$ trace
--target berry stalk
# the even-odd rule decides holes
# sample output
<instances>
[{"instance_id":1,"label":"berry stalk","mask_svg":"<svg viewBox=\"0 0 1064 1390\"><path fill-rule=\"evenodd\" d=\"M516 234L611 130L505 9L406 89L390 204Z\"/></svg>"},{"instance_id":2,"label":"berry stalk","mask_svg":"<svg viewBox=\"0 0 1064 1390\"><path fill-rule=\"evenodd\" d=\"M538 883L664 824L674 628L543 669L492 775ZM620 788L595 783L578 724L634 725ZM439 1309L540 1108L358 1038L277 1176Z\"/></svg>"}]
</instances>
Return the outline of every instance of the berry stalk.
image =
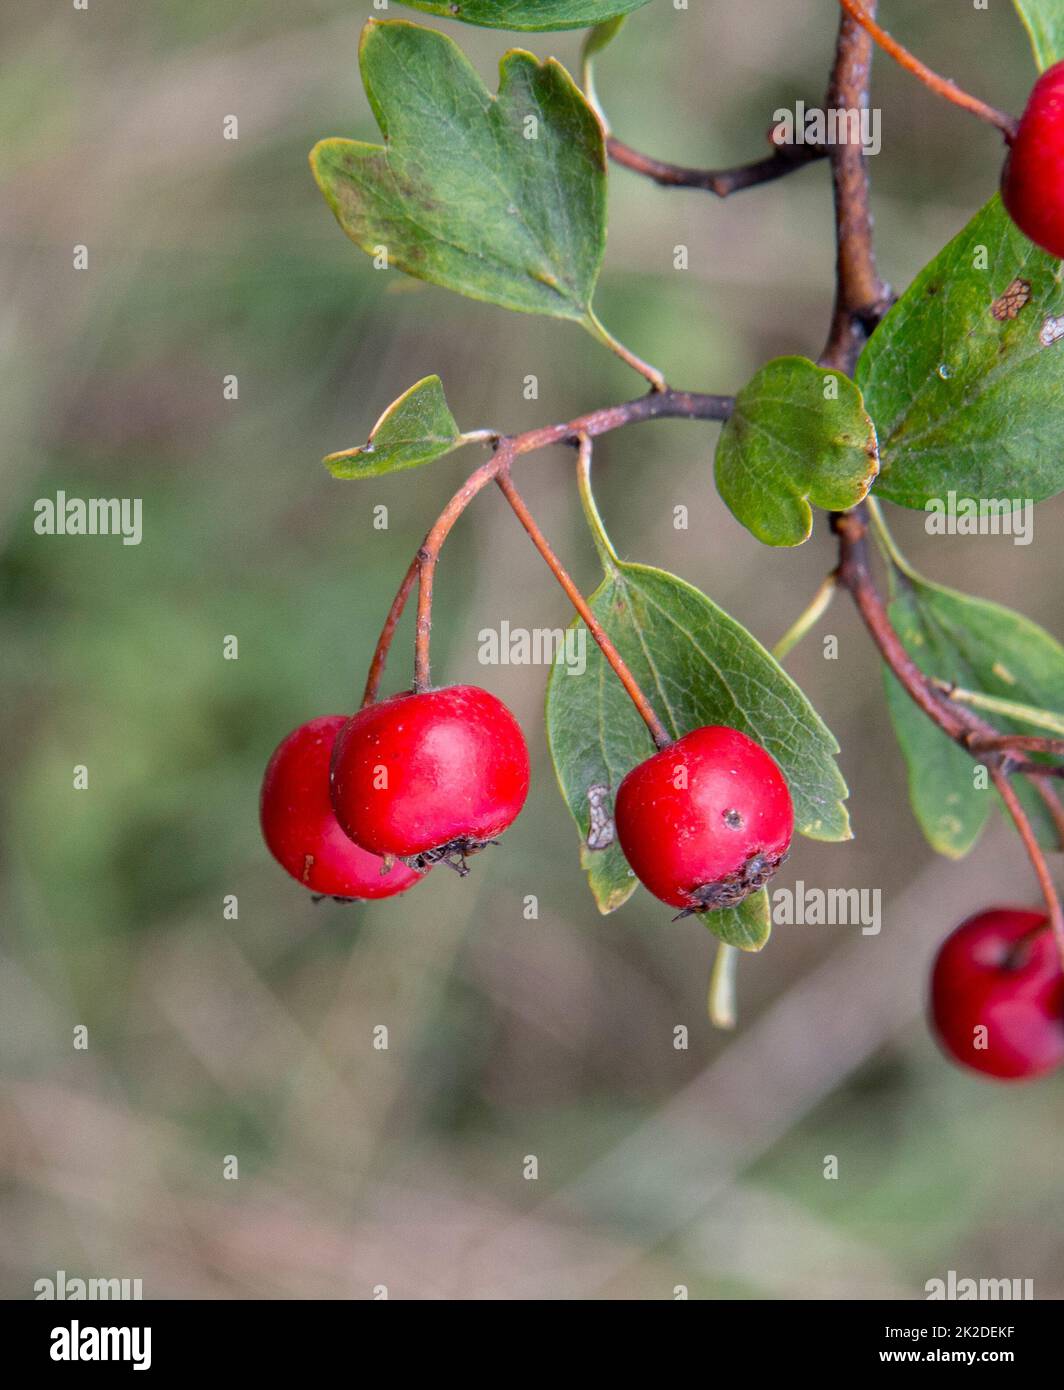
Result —
<instances>
[{"instance_id":1,"label":"berry stalk","mask_svg":"<svg viewBox=\"0 0 1064 1390\"><path fill-rule=\"evenodd\" d=\"M375 648L362 698L362 707L375 703L394 636L416 578L419 578L419 618L415 664L427 686L429 675L429 647L434 570L439 551L454 522L472 499L512 457L561 443L574 442L582 435L593 437L636 423L659 418L679 418L723 421L732 413L733 397L665 389L617 405L605 407L561 424L539 427L514 436L502 436L489 431L478 432L477 437L496 442L496 455L474 472L448 505L414 557L393 600Z\"/></svg>"},{"instance_id":2,"label":"berry stalk","mask_svg":"<svg viewBox=\"0 0 1064 1390\"><path fill-rule=\"evenodd\" d=\"M871 36L878 46L937 95L949 101L999 129L1010 143L1015 136L1019 125L1013 117L968 93L950 79L943 77L921 61L879 25L860 0L840 0L840 4L846 13Z\"/></svg>"},{"instance_id":3,"label":"berry stalk","mask_svg":"<svg viewBox=\"0 0 1064 1390\"><path fill-rule=\"evenodd\" d=\"M499 471L496 481L525 530L585 624L614 672L618 677L646 725L658 750L671 745L672 739L650 704L621 655L594 615L574 582L559 560L512 482L507 465ZM586 436L579 441L581 450L591 448Z\"/></svg>"},{"instance_id":4,"label":"berry stalk","mask_svg":"<svg viewBox=\"0 0 1064 1390\"><path fill-rule=\"evenodd\" d=\"M431 687L430 662L430 644L432 620L432 602L435 570L441 548L456 521L475 496L495 478L500 466L498 454L474 471L449 502L429 532L417 554L419 592L416 624L413 690L416 694L426 691Z\"/></svg>"},{"instance_id":5,"label":"berry stalk","mask_svg":"<svg viewBox=\"0 0 1064 1390\"><path fill-rule=\"evenodd\" d=\"M1022 840L1039 883L1045 902L1051 927L1059 956L1064 968L1064 912L1043 852L1038 842L1028 817L1007 775L1000 766L990 765L990 775Z\"/></svg>"}]
</instances>

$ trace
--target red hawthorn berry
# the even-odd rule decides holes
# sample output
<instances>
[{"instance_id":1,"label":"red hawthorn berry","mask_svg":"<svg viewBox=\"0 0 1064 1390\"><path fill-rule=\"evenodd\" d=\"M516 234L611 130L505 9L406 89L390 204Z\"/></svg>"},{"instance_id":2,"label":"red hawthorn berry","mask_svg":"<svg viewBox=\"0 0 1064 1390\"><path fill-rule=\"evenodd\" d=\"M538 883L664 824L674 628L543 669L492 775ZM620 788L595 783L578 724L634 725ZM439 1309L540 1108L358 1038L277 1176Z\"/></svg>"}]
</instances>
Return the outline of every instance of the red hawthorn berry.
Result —
<instances>
[{"instance_id":1,"label":"red hawthorn berry","mask_svg":"<svg viewBox=\"0 0 1064 1390\"><path fill-rule=\"evenodd\" d=\"M947 937L936 956L931 979L931 1018L934 1031L947 1054L962 1065L987 1076L1011 1080L1032 1079L1064 1063L1064 972L1045 914L1011 907L984 911L966 920Z\"/></svg>"},{"instance_id":2,"label":"red hawthorn berry","mask_svg":"<svg viewBox=\"0 0 1064 1390\"><path fill-rule=\"evenodd\" d=\"M727 726L709 726L693 730L630 771L620 784L615 802L615 823L621 847L636 876L658 899L689 912L733 906L771 878L787 855L793 831L793 806L785 779L773 758L756 741Z\"/></svg>"},{"instance_id":3,"label":"red hawthorn berry","mask_svg":"<svg viewBox=\"0 0 1064 1390\"><path fill-rule=\"evenodd\" d=\"M272 855L293 878L315 893L346 899L379 899L401 893L418 881L419 875L404 864L396 864L385 873L383 859L355 845L338 824L329 797L329 767L336 736L347 721L347 715L319 716L297 728L282 741L268 763L261 788L260 817L263 836Z\"/></svg>"},{"instance_id":4,"label":"red hawthorn berry","mask_svg":"<svg viewBox=\"0 0 1064 1390\"><path fill-rule=\"evenodd\" d=\"M1035 84L1006 159L1002 177L1002 197L1009 214L1027 237L1058 258L1064 258L1064 62L1059 62L1044 73Z\"/></svg>"},{"instance_id":5,"label":"red hawthorn berry","mask_svg":"<svg viewBox=\"0 0 1064 1390\"><path fill-rule=\"evenodd\" d=\"M522 731L509 709L492 694L474 686L455 686L415 694L406 693L366 707L349 720L337 740L332 763L331 795L338 820L355 842L377 854L394 854L421 868L442 860L465 874L465 857L482 849L512 823L524 805L529 783L529 757Z\"/></svg>"}]
</instances>

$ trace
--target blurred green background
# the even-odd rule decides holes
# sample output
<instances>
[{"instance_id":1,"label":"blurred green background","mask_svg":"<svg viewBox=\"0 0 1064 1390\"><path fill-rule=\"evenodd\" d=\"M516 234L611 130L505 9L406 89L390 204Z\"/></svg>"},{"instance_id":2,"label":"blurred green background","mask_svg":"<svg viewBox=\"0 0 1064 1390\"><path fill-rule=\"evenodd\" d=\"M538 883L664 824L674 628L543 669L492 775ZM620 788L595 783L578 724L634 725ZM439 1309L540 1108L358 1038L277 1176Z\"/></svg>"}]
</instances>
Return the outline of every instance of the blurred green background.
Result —
<instances>
[{"instance_id":1,"label":"blurred green background","mask_svg":"<svg viewBox=\"0 0 1064 1390\"><path fill-rule=\"evenodd\" d=\"M468 452L421 472L355 484L330 480L320 455L362 441L381 409L419 376L439 370L461 427L518 430L640 393L639 380L573 326L507 314L374 269L336 227L308 172L306 152L323 135L377 136L356 74L356 41L370 0L92 0L87 11L3 1L2 234L4 828L0 992L0 1288L24 1298L43 1275L142 1277L146 1296L357 1297L571 1298L771 1297L919 1297L932 1276L1033 1277L1037 1297L1061 1297L1060 1078L1018 1090L980 1084L941 1061L922 1020L928 954L973 907L1037 899L1020 845L998 826L963 866L934 859L914 828L870 646L843 600L787 663L840 738L857 839L841 846L798 844L778 883L882 889L884 929L780 926L762 956L740 961L738 1032L714 1033L704 1013L712 940L642 894L608 920L593 910L543 741L543 669L478 666L481 627L562 625L567 606L498 496L483 494L452 536L438 577L436 676L483 683L512 705L529 733L535 776L526 813L465 882L440 870L406 897L367 908L314 903L268 858L257 833L257 790L265 760L283 733L312 715L353 708L379 624L414 546L473 461ZM733 392L767 356L821 349L831 308L833 252L828 170L820 165L724 202L612 172L609 248L596 306L610 329L682 387ZM776 107L821 101L838 17L834 0L703 0L685 12L653 0L600 61L598 87L619 136L660 157L712 166L759 156ZM596 449L599 499L621 553L682 573L769 643L779 638L833 562L823 517L801 551L767 552L731 519L711 488L712 424L639 425ZM995 188L1000 139L879 59L874 82L885 147L872 164L881 267L902 288ZM1009 4L889 0L884 19L927 60L996 104L1019 110L1034 72L1025 36ZM928 575L1018 607L1060 635L1060 501L1038 509L1035 545L924 537L920 516L891 514L900 541ZM564 449L522 463L521 488L582 585L597 581ZM33 503L57 492L143 498L144 542L34 535ZM508 37L445 23L490 81ZM575 63L579 35L522 35L521 45ZM403 625L387 684L408 681L410 628ZM89 246L89 269L72 269L74 244ZM222 660L225 635L239 637L239 661ZM839 636L839 660L822 659L826 633ZM690 508L690 530L672 530L677 504ZM224 895L238 895L239 920L223 920ZM239 400L222 399L225 375L239 377ZM681 242L691 269L671 269Z\"/></svg>"}]
</instances>

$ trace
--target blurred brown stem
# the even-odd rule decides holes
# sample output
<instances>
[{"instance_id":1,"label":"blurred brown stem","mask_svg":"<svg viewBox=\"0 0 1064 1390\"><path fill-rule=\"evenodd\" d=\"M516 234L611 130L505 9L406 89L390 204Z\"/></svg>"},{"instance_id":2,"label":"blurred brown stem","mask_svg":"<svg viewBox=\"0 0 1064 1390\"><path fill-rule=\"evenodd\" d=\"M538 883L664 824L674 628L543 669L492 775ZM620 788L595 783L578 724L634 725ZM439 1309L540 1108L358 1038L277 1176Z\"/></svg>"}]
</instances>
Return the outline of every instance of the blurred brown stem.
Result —
<instances>
[{"instance_id":1,"label":"blurred brown stem","mask_svg":"<svg viewBox=\"0 0 1064 1390\"><path fill-rule=\"evenodd\" d=\"M776 180L802 167L826 157L827 151L823 146L814 144L776 144L772 154L758 161L721 170L698 169L662 161L637 151L611 135L607 140L607 152L614 162L663 186L689 188L707 191L723 199L738 191Z\"/></svg>"}]
</instances>

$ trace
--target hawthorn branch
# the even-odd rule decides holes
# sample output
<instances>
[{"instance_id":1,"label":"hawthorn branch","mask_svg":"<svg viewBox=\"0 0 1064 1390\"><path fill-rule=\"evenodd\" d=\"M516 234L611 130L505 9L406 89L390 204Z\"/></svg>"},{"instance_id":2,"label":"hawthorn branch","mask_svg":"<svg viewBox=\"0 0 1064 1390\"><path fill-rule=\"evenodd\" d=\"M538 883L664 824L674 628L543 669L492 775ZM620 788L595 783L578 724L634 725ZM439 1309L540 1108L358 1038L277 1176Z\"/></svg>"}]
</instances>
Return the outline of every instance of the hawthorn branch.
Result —
<instances>
[{"instance_id":1,"label":"hawthorn branch","mask_svg":"<svg viewBox=\"0 0 1064 1390\"><path fill-rule=\"evenodd\" d=\"M561 443L578 444L582 438L590 439L636 423L661 418L724 421L730 416L734 405L733 397L667 389L655 390L634 400L600 409L559 424L539 427L511 437L484 431L484 438L495 445L495 454L472 473L447 504L414 557L393 600L374 651L363 696L363 705L372 704L377 698L394 636L414 583L418 579L418 610L415 643L414 690L430 688L430 648L435 570L442 546L458 518L476 495L510 465L512 458Z\"/></svg>"},{"instance_id":2,"label":"hawthorn branch","mask_svg":"<svg viewBox=\"0 0 1064 1390\"><path fill-rule=\"evenodd\" d=\"M868 631L882 658L915 704L953 740L970 751L968 740L974 734L992 735L997 732L964 707L951 702L920 669L905 648L890 620L886 604L875 583L869 561L866 518L863 507L850 512L832 515L832 528L839 541L838 584L849 592Z\"/></svg>"},{"instance_id":3,"label":"hawthorn branch","mask_svg":"<svg viewBox=\"0 0 1064 1390\"><path fill-rule=\"evenodd\" d=\"M777 180L809 164L827 157L828 151L824 146L816 144L780 144L773 142L773 152L765 158L742 165L718 170L699 169L662 161L637 151L613 136L608 136L606 144L608 156L616 163L664 187L700 189L723 199L736 192Z\"/></svg>"},{"instance_id":4,"label":"hawthorn branch","mask_svg":"<svg viewBox=\"0 0 1064 1390\"><path fill-rule=\"evenodd\" d=\"M890 294L878 275L873 245L868 168L863 146L858 142L832 145L829 153L833 182L836 230L836 297L829 338L820 359L820 365L852 374L861 349L889 305ZM827 108L863 112L868 108L870 78L874 47L871 38L848 14L841 15L835 57L826 100ZM875 13L876 0L868 0L870 12Z\"/></svg>"}]
</instances>

